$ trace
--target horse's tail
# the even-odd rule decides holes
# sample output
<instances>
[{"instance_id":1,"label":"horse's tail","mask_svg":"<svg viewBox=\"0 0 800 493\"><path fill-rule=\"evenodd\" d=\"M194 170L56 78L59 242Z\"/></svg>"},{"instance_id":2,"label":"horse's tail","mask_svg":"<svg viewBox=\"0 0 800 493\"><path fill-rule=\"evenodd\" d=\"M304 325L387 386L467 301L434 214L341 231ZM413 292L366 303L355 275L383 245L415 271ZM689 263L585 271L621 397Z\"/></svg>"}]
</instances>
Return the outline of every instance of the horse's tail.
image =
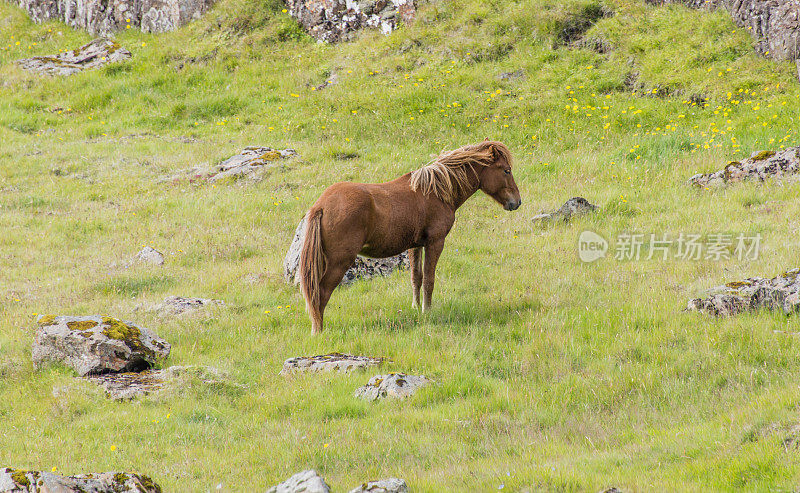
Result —
<instances>
[{"instance_id":1,"label":"horse's tail","mask_svg":"<svg viewBox=\"0 0 800 493\"><path fill-rule=\"evenodd\" d=\"M321 313L319 309L320 291L320 283L325 270L325 255L322 247L321 226L322 209L311 208L306 217L305 236L300 256L299 274L301 290L306 301L306 306L315 327L321 324Z\"/></svg>"}]
</instances>

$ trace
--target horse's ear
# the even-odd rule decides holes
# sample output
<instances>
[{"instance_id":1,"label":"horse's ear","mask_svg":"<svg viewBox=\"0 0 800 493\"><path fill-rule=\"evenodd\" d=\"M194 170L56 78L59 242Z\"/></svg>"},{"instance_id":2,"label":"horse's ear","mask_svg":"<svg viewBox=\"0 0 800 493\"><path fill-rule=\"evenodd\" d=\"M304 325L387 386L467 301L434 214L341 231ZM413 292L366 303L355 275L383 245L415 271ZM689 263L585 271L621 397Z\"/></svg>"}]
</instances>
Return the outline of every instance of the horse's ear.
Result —
<instances>
[{"instance_id":1,"label":"horse's ear","mask_svg":"<svg viewBox=\"0 0 800 493\"><path fill-rule=\"evenodd\" d=\"M500 155L499 153L493 144L489 144L489 149L492 154L494 160L496 161L499 159Z\"/></svg>"},{"instance_id":2,"label":"horse's ear","mask_svg":"<svg viewBox=\"0 0 800 493\"><path fill-rule=\"evenodd\" d=\"M484 139L484 142L489 141L491 140L487 137Z\"/></svg>"}]
</instances>

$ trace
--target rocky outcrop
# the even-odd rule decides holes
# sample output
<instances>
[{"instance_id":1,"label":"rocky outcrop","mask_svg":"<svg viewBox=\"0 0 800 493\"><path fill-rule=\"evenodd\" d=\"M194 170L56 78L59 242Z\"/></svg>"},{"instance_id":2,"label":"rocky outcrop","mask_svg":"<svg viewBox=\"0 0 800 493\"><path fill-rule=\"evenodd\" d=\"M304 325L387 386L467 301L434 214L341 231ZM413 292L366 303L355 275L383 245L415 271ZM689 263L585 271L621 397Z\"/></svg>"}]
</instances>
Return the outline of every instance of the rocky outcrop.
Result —
<instances>
[{"instance_id":1,"label":"rocky outcrop","mask_svg":"<svg viewBox=\"0 0 800 493\"><path fill-rule=\"evenodd\" d=\"M44 22L50 20L57 20L65 23L72 27L86 30L94 34L106 35L112 32L132 28L137 28L144 32L158 33L174 30L186 23L199 18L212 6L214 0L16 0L20 7L26 10L29 16L36 22Z\"/></svg>"},{"instance_id":2,"label":"rocky outcrop","mask_svg":"<svg viewBox=\"0 0 800 493\"><path fill-rule=\"evenodd\" d=\"M71 367L81 376L114 372L140 371L169 356L171 345L148 329L127 321L105 316L91 316L85 317L42 315L38 321L39 325L32 348L32 357L34 365L38 368L49 362L58 362Z\"/></svg>"},{"instance_id":3,"label":"rocky outcrop","mask_svg":"<svg viewBox=\"0 0 800 493\"><path fill-rule=\"evenodd\" d=\"M270 488L266 493L330 493L330 488L325 482L323 478L314 470L306 470L292 476L284 482Z\"/></svg>"},{"instance_id":4,"label":"rocky outcrop","mask_svg":"<svg viewBox=\"0 0 800 493\"><path fill-rule=\"evenodd\" d=\"M409 262L407 251L393 257L380 259L357 257L355 262L346 272L340 284L348 284L360 279L368 279L378 276L386 276L397 270L408 268ZM287 283L300 283L296 275L305 234L305 216L297 227L291 244L284 261L284 277Z\"/></svg>"},{"instance_id":5,"label":"rocky outcrop","mask_svg":"<svg viewBox=\"0 0 800 493\"><path fill-rule=\"evenodd\" d=\"M162 253L151 247L145 247L135 255L133 259L134 263L151 264L160 266L164 265L164 257Z\"/></svg>"},{"instance_id":6,"label":"rocky outcrop","mask_svg":"<svg viewBox=\"0 0 800 493\"><path fill-rule=\"evenodd\" d=\"M740 281L733 282L711 289L711 297L691 299L688 304L687 310L704 312L719 317L731 316L746 311L755 311L763 309L784 312L786 315L800 311L800 269L795 268L771 279L759 278L750 278Z\"/></svg>"},{"instance_id":7,"label":"rocky outcrop","mask_svg":"<svg viewBox=\"0 0 800 493\"><path fill-rule=\"evenodd\" d=\"M162 317L175 316L180 316L198 312L205 308L224 305L223 300L174 296L166 297L163 302L151 306L146 310L156 312Z\"/></svg>"},{"instance_id":8,"label":"rocky outcrop","mask_svg":"<svg viewBox=\"0 0 800 493\"><path fill-rule=\"evenodd\" d=\"M408 493L408 486L404 480L397 478L390 478L386 479L367 482L351 490L349 493Z\"/></svg>"},{"instance_id":9,"label":"rocky outcrop","mask_svg":"<svg viewBox=\"0 0 800 493\"><path fill-rule=\"evenodd\" d=\"M297 152L290 148L278 150L269 147L253 146L247 146L239 153L212 167L204 166L199 166L188 169L169 177L165 177L160 181L178 183L183 181L194 182L207 182L235 181L241 179L246 179L250 181L257 181L263 177L267 171L279 166L279 161L297 156Z\"/></svg>"},{"instance_id":10,"label":"rocky outcrop","mask_svg":"<svg viewBox=\"0 0 800 493\"><path fill-rule=\"evenodd\" d=\"M93 474L83 474L71 476L64 476L44 471L30 471L6 467L0 469L0 492L29 493L161 493L161 487L147 476L135 473L121 472L109 472Z\"/></svg>"},{"instance_id":11,"label":"rocky outcrop","mask_svg":"<svg viewBox=\"0 0 800 493\"><path fill-rule=\"evenodd\" d=\"M598 207L582 197L573 197L565 202L559 209L549 212L536 215L531 219L534 221L562 221L567 222L573 217L586 214L595 211Z\"/></svg>"},{"instance_id":12,"label":"rocky outcrop","mask_svg":"<svg viewBox=\"0 0 800 493\"><path fill-rule=\"evenodd\" d=\"M23 59L17 62L23 69L46 75L57 76L67 76L85 70L98 68L106 64L123 61L131 58L131 53L115 42L108 39L98 38L75 50L62 52L55 55L45 56L39 56Z\"/></svg>"},{"instance_id":13,"label":"rocky outcrop","mask_svg":"<svg viewBox=\"0 0 800 493\"><path fill-rule=\"evenodd\" d=\"M216 368L204 366L173 366L165 369L155 370L146 370L141 372L107 373L100 375L93 375L86 378L104 388L108 397L115 400L129 400L149 394L158 392L168 387L185 388L195 383L206 385L229 385L228 377Z\"/></svg>"},{"instance_id":14,"label":"rocky outcrop","mask_svg":"<svg viewBox=\"0 0 800 493\"><path fill-rule=\"evenodd\" d=\"M729 162L723 169L713 173L693 175L688 182L695 186L703 188L719 188L731 183L746 181L757 181L762 182L770 178L794 181L800 181L800 147L793 147L777 151L761 151L755 152L747 159Z\"/></svg>"},{"instance_id":15,"label":"rocky outcrop","mask_svg":"<svg viewBox=\"0 0 800 493\"><path fill-rule=\"evenodd\" d=\"M377 358L339 353L332 353L328 354L308 357L295 357L286 360L280 373L282 375L289 375L297 373L312 373L334 371L341 373L347 373L356 370L362 370L379 366L384 362L384 358Z\"/></svg>"},{"instance_id":16,"label":"rocky outcrop","mask_svg":"<svg viewBox=\"0 0 800 493\"><path fill-rule=\"evenodd\" d=\"M287 0L290 15L297 19L310 35L319 41L331 43L350 39L355 32L363 28L379 29L383 34L387 34L395 30L401 21L407 23L412 22L416 14L416 0Z\"/></svg>"},{"instance_id":17,"label":"rocky outcrop","mask_svg":"<svg viewBox=\"0 0 800 493\"><path fill-rule=\"evenodd\" d=\"M775 60L800 60L800 0L645 0L650 4L681 3L693 8L704 8L713 9L721 6L728 10L735 23L739 26L747 29L756 40L756 51Z\"/></svg>"},{"instance_id":18,"label":"rocky outcrop","mask_svg":"<svg viewBox=\"0 0 800 493\"><path fill-rule=\"evenodd\" d=\"M419 389L431 383L431 381L424 376L408 375L404 373L391 373L386 375L377 375L371 378L366 385L357 389L354 395L359 398L371 401L387 398L404 398L412 395Z\"/></svg>"}]
</instances>

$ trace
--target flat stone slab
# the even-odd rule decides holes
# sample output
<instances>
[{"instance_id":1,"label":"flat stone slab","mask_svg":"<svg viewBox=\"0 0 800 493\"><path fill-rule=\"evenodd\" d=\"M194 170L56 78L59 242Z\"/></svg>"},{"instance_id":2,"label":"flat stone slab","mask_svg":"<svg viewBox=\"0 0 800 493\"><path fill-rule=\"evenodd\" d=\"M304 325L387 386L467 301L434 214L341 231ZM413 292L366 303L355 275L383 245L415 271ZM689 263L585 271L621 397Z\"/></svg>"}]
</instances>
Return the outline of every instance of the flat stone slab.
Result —
<instances>
[{"instance_id":1,"label":"flat stone slab","mask_svg":"<svg viewBox=\"0 0 800 493\"><path fill-rule=\"evenodd\" d=\"M139 371L148 368L169 355L171 347L169 343L148 329L129 321L123 321L109 316L67 316L41 315L38 320L39 325L32 348L32 357L35 368L40 368L48 362L59 362L71 367L81 376L111 372Z\"/></svg>"},{"instance_id":2,"label":"flat stone slab","mask_svg":"<svg viewBox=\"0 0 800 493\"><path fill-rule=\"evenodd\" d=\"M330 488L325 482L323 478L314 470L305 470L294 475L285 481L270 488L266 493L330 493Z\"/></svg>"},{"instance_id":3,"label":"flat stone slab","mask_svg":"<svg viewBox=\"0 0 800 493\"><path fill-rule=\"evenodd\" d=\"M268 170L278 167L282 161L299 155L294 149L274 149L270 147L256 146L247 146L239 153L214 166L199 166L184 170L174 175L163 178L159 181L177 183L188 181L192 183L234 181L241 179L246 179L251 182L260 180Z\"/></svg>"},{"instance_id":4,"label":"flat stone slab","mask_svg":"<svg viewBox=\"0 0 800 493\"><path fill-rule=\"evenodd\" d=\"M332 353L328 354L308 357L298 357L290 358L286 360L280 373L282 375L289 375L297 373L310 373L332 371L336 371L340 373L347 373L356 370L363 370L369 368L380 366L385 360L384 358L377 358L339 353Z\"/></svg>"},{"instance_id":5,"label":"flat stone slab","mask_svg":"<svg viewBox=\"0 0 800 493\"><path fill-rule=\"evenodd\" d=\"M731 282L710 290L713 294L707 298L696 298L689 301L686 310L703 312L719 317L729 316L748 311L757 311L763 309L782 312L788 315L800 311L800 269L796 268L770 279L762 278L750 278L740 281Z\"/></svg>"},{"instance_id":6,"label":"flat stone slab","mask_svg":"<svg viewBox=\"0 0 800 493\"><path fill-rule=\"evenodd\" d=\"M163 302L153 305L147 310L157 312L162 316L180 316L197 312L205 308L216 306L224 306L223 300L175 296L166 297Z\"/></svg>"},{"instance_id":7,"label":"flat stone slab","mask_svg":"<svg viewBox=\"0 0 800 493\"><path fill-rule=\"evenodd\" d=\"M358 280L370 279L379 276L388 276L396 270L401 270L409 268L409 259L406 251L396 256L378 259L358 256L352 266L346 271L340 284L346 285ZM299 279L296 275L298 269L305 233L306 219L304 215L297 227L291 244L284 260L284 280L290 284L299 284Z\"/></svg>"},{"instance_id":8,"label":"flat stone slab","mask_svg":"<svg viewBox=\"0 0 800 493\"><path fill-rule=\"evenodd\" d=\"M701 188L721 188L733 183L748 181L764 182L770 178L787 181L800 181L800 146L776 151L761 151L755 152L748 158L741 161L731 161L721 170L711 173L694 175L689 180L689 184Z\"/></svg>"},{"instance_id":9,"label":"flat stone slab","mask_svg":"<svg viewBox=\"0 0 800 493\"><path fill-rule=\"evenodd\" d=\"M132 54L115 42L105 38L98 38L75 50L63 52L49 56L39 56L20 60L16 62L24 69L42 74L54 76L67 76L84 70L97 68L110 63L119 62L131 58Z\"/></svg>"},{"instance_id":10,"label":"flat stone slab","mask_svg":"<svg viewBox=\"0 0 800 493\"><path fill-rule=\"evenodd\" d=\"M349 493L408 493L409 489L405 481L398 478L390 478L386 479L367 482L351 490Z\"/></svg>"},{"instance_id":11,"label":"flat stone slab","mask_svg":"<svg viewBox=\"0 0 800 493\"><path fill-rule=\"evenodd\" d=\"M404 398L413 395L418 389L428 385L432 382L424 376L408 375L404 373L389 373L391 374L373 376L365 386L359 388L355 391L354 396L360 398L372 401L387 398Z\"/></svg>"},{"instance_id":12,"label":"flat stone slab","mask_svg":"<svg viewBox=\"0 0 800 493\"><path fill-rule=\"evenodd\" d=\"M592 204L586 199L582 197L573 197L565 202L560 208L553 211L540 214L533 217L532 220L545 222L560 221L567 222L573 217L587 214L598 209L598 206Z\"/></svg>"},{"instance_id":13,"label":"flat stone slab","mask_svg":"<svg viewBox=\"0 0 800 493\"><path fill-rule=\"evenodd\" d=\"M171 385L175 385L195 378L205 385L227 384L228 378L215 368L204 366L173 366L165 369L155 370L146 370L141 372L109 373L87 377L88 380L103 387L108 397L114 400L129 400L149 394L158 392Z\"/></svg>"},{"instance_id":14,"label":"flat stone slab","mask_svg":"<svg viewBox=\"0 0 800 493\"><path fill-rule=\"evenodd\" d=\"M64 476L44 471L29 471L6 467L0 469L0 492L29 493L161 493L162 488L147 476L135 473L123 472L110 472Z\"/></svg>"}]
</instances>

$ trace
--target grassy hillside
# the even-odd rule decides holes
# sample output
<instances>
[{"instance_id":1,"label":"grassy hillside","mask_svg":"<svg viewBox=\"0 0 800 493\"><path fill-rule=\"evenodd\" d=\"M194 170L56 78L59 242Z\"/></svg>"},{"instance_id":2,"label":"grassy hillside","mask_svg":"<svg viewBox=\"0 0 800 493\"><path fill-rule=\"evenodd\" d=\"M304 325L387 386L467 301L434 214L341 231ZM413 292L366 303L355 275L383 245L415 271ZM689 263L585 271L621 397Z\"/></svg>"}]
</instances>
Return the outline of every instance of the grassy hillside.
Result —
<instances>
[{"instance_id":1,"label":"grassy hillside","mask_svg":"<svg viewBox=\"0 0 800 493\"><path fill-rule=\"evenodd\" d=\"M56 23L33 25L19 8L0 2L0 465L72 473L124 469L149 474L168 491L259 491L304 468L316 468L338 492L378 477L402 476L415 491L595 491L614 485L627 491L788 490L799 484L800 458L787 438L800 418L800 340L774 331L798 332L797 317L761 313L721 321L682 311L687 300L720 283L755 275L771 276L798 265L799 185L746 184L719 191L691 190L684 180L755 151L797 145L800 90L791 67L756 57L749 34L736 28L726 14L651 7L635 0L607 0L602 6L615 14L599 19L584 36L607 43L607 53L573 46L564 34L600 11L598 3L548 0L493 1L457 0L425 3L416 22L386 37L367 32L351 43L327 47L307 38L277 0L222 0L204 18L173 33L153 35L125 30L116 39L133 53L132 61L65 78L41 78L22 71L13 60L75 48L93 37ZM524 207L510 214L480 194L461 209L439 265L433 312L423 317L411 308L408 272L336 290L326 313L327 332L312 338L299 291L282 281L282 259L298 221L324 188L338 180L385 181L424 164L433 153L486 138L502 140L512 148ZM149 327L174 345L168 364L206 364L225 369L246 389L195 388L127 403L112 402L90 383L76 384L68 368L34 371L29 357L37 313L114 315ZM622 232L763 234L761 257L754 261L614 260L584 264L577 258L577 236L587 228L612 239ZM387 356L390 370L425 374L438 382L407 401L367 404L351 396L372 374L279 377L284 358L334 351ZM248 145L296 148L301 155L255 185L162 184L158 179L198 164L219 162ZM227 305L198 318L163 319L134 308L172 295L222 298ZM600 213L565 225L542 228L529 218L578 194L603 207ZM120 267L145 244L167 255L163 269ZM312 89L334 72L340 83L318 91ZM526 77L500 80L499 73L519 71ZM54 398L52 388L70 385L74 390ZM242 280L251 273L264 274L255 285Z\"/></svg>"}]
</instances>

